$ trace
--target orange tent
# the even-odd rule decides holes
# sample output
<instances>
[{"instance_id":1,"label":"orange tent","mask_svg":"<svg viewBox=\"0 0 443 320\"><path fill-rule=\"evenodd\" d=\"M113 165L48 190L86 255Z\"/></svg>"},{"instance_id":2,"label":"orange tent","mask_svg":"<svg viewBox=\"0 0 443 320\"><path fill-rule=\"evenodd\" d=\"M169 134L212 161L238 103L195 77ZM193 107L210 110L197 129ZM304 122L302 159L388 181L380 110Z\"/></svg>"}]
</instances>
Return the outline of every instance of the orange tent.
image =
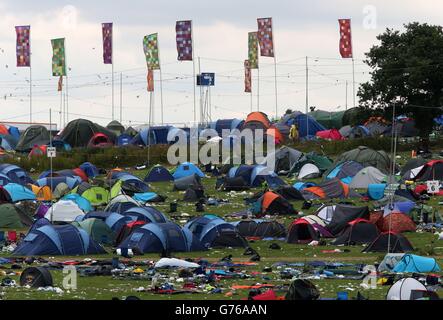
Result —
<instances>
[{"instance_id":1,"label":"orange tent","mask_svg":"<svg viewBox=\"0 0 443 320\"><path fill-rule=\"evenodd\" d=\"M271 123L268 117L265 113L256 111L249 114L248 115L245 121L245 125L246 125L251 122L257 122L261 123L267 130L271 125Z\"/></svg>"},{"instance_id":2,"label":"orange tent","mask_svg":"<svg viewBox=\"0 0 443 320\"><path fill-rule=\"evenodd\" d=\"M31 184L31 188L34 193L35 194L38 201L51 201L52 199L52 194L51 190L49 186L43 186L41 187Z\"/></svg>"},{"instance_id":3,"label":"orange tent","mask_svg":"<svg viewBox=\"0 0 443 320\"><path fill-rule=\"evenodd\" d=\"M312 187L303 189L310 192L314 194L323 199L326 198L326 195L324 191L321 187L315 186Z\"/></svg>"},{"instance_id":4,"label":"orange tent","mask_svg":"<svg viewBox=\"0 0 443 320\"><path fill-rule=\"evenodd\" d=\"M279 129L272 126L271 127L267 129L266 134L270 136L273 136L275 140L275 143L278 144L283 143L285 139L284 138L283 134L281 133Z\"/></svg>"},{"instance_id":5,"label":"orange tent","mask_svg":"<svg viewBox=\"0 0 443 320\"><path fill-rule=\"evenodd\" d=\"M1 124L0 125L0 134L3 135L9 135L9 132L5 125Z\"/></svg>"}]
</instances>

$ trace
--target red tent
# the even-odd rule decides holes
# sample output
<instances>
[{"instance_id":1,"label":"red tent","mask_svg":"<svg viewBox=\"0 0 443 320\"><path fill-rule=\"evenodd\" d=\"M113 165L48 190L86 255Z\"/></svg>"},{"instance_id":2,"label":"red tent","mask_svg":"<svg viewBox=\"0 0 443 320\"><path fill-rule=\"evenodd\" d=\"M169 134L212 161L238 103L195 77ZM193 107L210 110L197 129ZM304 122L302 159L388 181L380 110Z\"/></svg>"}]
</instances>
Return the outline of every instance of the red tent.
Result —
<instances>
[{"instance_id":1,"label":"red tent","mask_svg":"<svg viewBox=\"0 0 443 320\"><path fill-rule=\"evenodd\" d=\"M95 133L91 138L88 144L88 147L91 148L104 148L113 146L113 144L109 137L106 135L102 133Z\"/></svg>"},{"instance_id":2,"label":"red tent","mask_svg":"<svg viewBox=\"0 0 443 320\"><path fill-rule=\"evenodd\" d=\"M319 138L329 140L344 140L344 138L337 129L331 129L329 130L318 131L315 135Z\"/></svg>"}]
</instances>

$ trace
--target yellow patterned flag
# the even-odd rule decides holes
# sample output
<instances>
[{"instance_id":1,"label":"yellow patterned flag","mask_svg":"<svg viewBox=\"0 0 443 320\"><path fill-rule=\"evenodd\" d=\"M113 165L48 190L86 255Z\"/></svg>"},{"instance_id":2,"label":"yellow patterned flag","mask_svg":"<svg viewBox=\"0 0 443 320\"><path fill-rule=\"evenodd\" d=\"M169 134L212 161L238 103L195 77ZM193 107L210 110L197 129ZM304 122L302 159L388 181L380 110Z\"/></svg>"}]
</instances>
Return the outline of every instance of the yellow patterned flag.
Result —
<instances>
[{"instance_id":1,"label":"yellow patterned flag","mask_svg":"<svg viewBox=\"0 0 443 320\"><path fill-rule=\"evenodd\" d=\"M159 56L158 41L158 35L156 32L155 34L151 34L144 37L143 42L144 53L145 53L148 69L155 70L161 69L160 68Z\"/></svg>"},{"instance_id":2,"label":"yellow patterned flag","mask_svg":"<svg viewBox=\"0 0 443 320\"><path fill-rule=\"evenodd\" d=\"M258 37L257 32L249 32L248 35L248 57L250 69L257 69L258 67Z\"/></svg>"},{"instance_id":3,"label":"yellow patterned flag","mask_svg":"<svg viewBox=\"0 0 443 320\"><path fill-rule=\"evenodd\" d=\"M60 38L58 39L52 39L51 42L53 50L52 63L52 72L53 76L65 76L66 74L65 55L64 38Z\"/></svg>"}]
</instances>

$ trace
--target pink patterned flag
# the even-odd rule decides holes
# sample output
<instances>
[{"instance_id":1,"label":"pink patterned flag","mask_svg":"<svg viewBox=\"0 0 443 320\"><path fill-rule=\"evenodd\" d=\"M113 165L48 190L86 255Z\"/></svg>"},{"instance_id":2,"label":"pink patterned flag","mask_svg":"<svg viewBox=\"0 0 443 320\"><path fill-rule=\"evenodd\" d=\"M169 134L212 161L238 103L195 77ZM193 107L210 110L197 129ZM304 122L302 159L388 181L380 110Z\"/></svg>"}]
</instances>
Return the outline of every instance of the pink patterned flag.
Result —
<instances>
[{"instance_id":1,"label":"pink patterned flag","mask_svg":"<svg viewBox=\"0 0 443 320\"><path fill-rule=\"evenodd\" d=\"M249 60L245 60L244 62L245 74L245 80L244 84L245 86L244 92L246 92L250 93L252 88L251 83L251 69Z\"/></svg>"},{"instance_id":2,"label":"pink patterned flag","mask_svg":"<svg viewBox=\"0 0 443 320\"><path fill-rule=\"evenodd\" d=\"M339 19L340 35L340 37L339 50L342 58L352 58L353 56L352 48L351 33L351 20L349 19Z\"/></svg>"},{"instance_id":3,"label":"pink patterned flag","mask_svg":"<svg viewBox=\"0 0 443 320\"><path fill-rule=\"evenodd\" d=\"M17 67L30 67L30 26L16 26L16 37L17 35L16 46Z\"/></svg>"},{"instance_id":4,"label":"pink patterned flag","mask_svg":"<svg viewBox=\"0 0 443 320\"><path fill-rule=\"evenodd\" d=\"M176 21L176 43L178 55L178 61L193 61L192 46L192 21L188 20L186 21Z\"/></svg>"},{"instance_id":5,"label":"pink patterned flag","mask_svg":"<svg viewBox=\"0 0 443 320\"><path fill-rule=\"evenodd\" d=\"M112 64L112 58L113 56L112 51L113 47L112 42L112 32L113 24L111 23L102 23L102 28L103 48L103 56L104 64Z\"/></svg>"},{"instance_id":6,"label":"pink patterned flag","mask_svg":"<svg viewBox=\"0 0 443 320\"><path fill-rule=\"evenodd\" d=\"M274 57L273 39L272 34L272 18L259 18L257 19L258 25L258 40L260 48L260 56Z\"/></svg>"}]
</instances>

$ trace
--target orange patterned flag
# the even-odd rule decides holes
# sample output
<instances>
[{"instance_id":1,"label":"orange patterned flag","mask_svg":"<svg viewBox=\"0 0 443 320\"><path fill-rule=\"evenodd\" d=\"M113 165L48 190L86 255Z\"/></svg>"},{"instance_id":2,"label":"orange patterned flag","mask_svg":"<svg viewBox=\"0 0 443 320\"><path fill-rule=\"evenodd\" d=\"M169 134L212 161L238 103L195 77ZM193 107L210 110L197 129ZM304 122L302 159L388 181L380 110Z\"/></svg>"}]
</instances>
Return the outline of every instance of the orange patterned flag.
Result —
<instances>
[{"instance_id":1,"label":"orange patterned flag","mask_svg":"<svg viewBox=\"0 0 443 320\"><path fill-rule=\"evenodd\" d=\"M154 81L153 70L149 69L148 68L147 81L148 85L147 87L147 91L149 92L153 92L154 90Z\"/></svg>"},{"instance_id":2,"label":"orange patterned flag","mask_svg":"<svg viewBox=\"0 0 443 320\"><path fill-rule=\"evenodd\" d=\"M58 90L56 91L62 91L63 81L63 76L60 76L59 78L58 85Z\"/></svg>"}]
</instances>

